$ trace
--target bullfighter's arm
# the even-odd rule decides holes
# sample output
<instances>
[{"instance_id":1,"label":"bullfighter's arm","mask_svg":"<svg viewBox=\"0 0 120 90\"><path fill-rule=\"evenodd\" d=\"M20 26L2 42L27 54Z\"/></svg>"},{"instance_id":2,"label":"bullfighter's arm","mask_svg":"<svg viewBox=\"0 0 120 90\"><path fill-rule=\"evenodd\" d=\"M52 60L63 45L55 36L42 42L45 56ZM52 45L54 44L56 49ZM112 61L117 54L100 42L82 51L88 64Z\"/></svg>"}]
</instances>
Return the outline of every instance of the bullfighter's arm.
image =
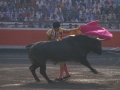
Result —
<instances>
[{"instance_id":1,"label":"bullfighter's arm","mask_svg":"<svg viewBox=\"0 0 120 90\"><path fill-rule=\"evenodd\" d=\"M51 41L51 38L48 34L47 36L47 40Z\"/></svg>"},{"instance_id":2,"label":"bullfighter's arm","mask_svg":"<svg viewBox=\"0 0 120 90\"><path fill-rule=\"evenodd\" d=\"M49 30L46 32L47 38L47 40L51 41L51 30Z\"/></svg>"},{"instance_id":3,"label":"bullfighter's arm","mask_svg":"<svg viewBox=\"0 0 120 90\"><path fill-rule=\"evenodd\" d=\"M63 32L69 32L73 31L80 30L80 27L76 28L68 29L62 28Z\"/></svg>"}]
</instances>

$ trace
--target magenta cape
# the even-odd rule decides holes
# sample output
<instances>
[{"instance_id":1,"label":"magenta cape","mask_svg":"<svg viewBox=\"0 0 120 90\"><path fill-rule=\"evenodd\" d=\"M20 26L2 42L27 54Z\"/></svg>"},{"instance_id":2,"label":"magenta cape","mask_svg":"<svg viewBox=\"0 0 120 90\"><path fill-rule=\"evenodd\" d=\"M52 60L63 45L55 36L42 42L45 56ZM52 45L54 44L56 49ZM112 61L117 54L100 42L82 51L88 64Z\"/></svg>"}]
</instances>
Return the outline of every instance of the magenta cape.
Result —
<instances>
[{"instance_id":1,"label":"magenta cape","mask_svg":"<svg viewBox=\"0 0 120 90\"><path fill-rule=\"evenodd\" d=\"M98 25L98 20L94 21L88 23L84 25L81 25L80 28L81 32L84 34L91 36L96 36L102 39L105 38L108 40L112 38L113 36L110 32L103 27L99 26Z\"/></svg>"}]
</instances>

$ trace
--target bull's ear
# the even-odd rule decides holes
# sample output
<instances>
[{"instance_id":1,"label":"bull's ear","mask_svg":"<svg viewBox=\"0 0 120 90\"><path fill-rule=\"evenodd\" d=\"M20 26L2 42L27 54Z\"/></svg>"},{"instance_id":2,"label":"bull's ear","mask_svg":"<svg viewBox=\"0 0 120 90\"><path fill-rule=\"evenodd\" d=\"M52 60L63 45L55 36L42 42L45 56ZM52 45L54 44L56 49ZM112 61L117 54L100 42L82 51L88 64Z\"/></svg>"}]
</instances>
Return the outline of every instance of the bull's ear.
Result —
<instances>
[{"instance_id":1,"label":"bull's ear","mask_svg":"<svg viewBox=\"0 0 120 90\"><path fill-rule=\"evenodd\" d=\"M106 39L107 38L101 39L97 37L96 39L100 41L105 41Z\"/></svg>"}]
</instances>

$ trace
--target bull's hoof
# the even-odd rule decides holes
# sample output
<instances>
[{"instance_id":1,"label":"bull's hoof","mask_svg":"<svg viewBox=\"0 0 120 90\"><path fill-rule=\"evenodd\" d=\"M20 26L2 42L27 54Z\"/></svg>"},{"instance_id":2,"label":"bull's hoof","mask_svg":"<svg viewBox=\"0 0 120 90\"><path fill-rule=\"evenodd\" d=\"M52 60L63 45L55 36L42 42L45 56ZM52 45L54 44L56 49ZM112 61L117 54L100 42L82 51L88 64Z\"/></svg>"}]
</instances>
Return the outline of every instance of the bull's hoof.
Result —
<instances>
[{"instance_id":1,"label":"bull's hoof","mask_svg":"<svg viewBox=\"0 0 120 90\"><path fill-rule=\"evenodd\" d=\"M92 71L94 74L98 74L98 71L95 69L94 69Z\"/></svg>"},{"instance_id":2,"label":"bull's hoof","mask_svg":"<svg viewBox=\"0 0 120 90\"><path fill-rule=\"evenodd\" d=\"M55 83L55 82L51 80L49 81L47 82L49 83Z\"/></svg>"},{"instance_id":3,"label":"bull's hoof","mask_svg":"<svg viewBox=\"0 0 120 90\"><path fill-rule=\"evenodd\" d=\"M37 79L34 81L39 82L40 82L40 79Z\"/></svg>"}]
</instances>

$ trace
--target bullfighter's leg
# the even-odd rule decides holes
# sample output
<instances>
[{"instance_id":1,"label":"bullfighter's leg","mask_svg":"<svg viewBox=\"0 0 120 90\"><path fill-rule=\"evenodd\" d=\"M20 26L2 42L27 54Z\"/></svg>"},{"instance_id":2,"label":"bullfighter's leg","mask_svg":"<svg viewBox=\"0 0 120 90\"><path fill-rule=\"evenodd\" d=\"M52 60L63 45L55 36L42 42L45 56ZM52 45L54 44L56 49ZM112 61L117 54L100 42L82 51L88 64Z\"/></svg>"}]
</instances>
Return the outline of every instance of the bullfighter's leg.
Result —
<instances>
[{"instance_id":1,"label":"bullfighter's leg","mask_svg":"<svg viewBox=\"0 0 120 90\"><path fill-rule=\"evenodd\" d=\"M37 82L40 82L40 80L37 76L35 72L35 70L40 66L36 65L33 65L29 67L30 70L33 76Z\"/></svg>"},{"instance_id":2,"label":"bullfighter's leg","mask_svg":"<svg viewBox=\"0 0 120 90\"><path fill-rule=\"evenodd\" d=\"M63 76L64 66L64 62L60 62L60 72L59 76L54 80L58 81L63 80Z\"/></svg>"},{"instance_id":3,"label":"bullfighter's leg","mask_svg":"<svg viewBox=\"0 0 120 90\"><path fill-rule=\"evenodd\" d=\"M64 63L64 70L66 74L65 78L64 76L63 79L66 79L70 77L70 76L66 63Z\"/></svg>"},{"instance_id":4,"label":"bullfighter's leg","mask_svg":"<svg viewBox=\"0 0 120 90\"><path fill-rule=\"evenodd\" d=\"M66 79L70 77L67 66L65 63L66 62L60 62L60 72L59 76L54 80L59 81L60 81L64 79ZM63 76L63 72L65 71L66 76L64 78Z\"/></svg>"},{"instance_id":5,"label":"bullfighter's leg","mask_svg":"<svg viewBox=\"0 0 120 90\"><path fill-rule=\"evenodd\" d=\"M97 74L98 73L96 69L92 68L88 61L86 60L88 59L83 59L79 62L82 64L86 66L95 74Z\"/></svg>"},{"instance_id":6,"label":"bullfighter's leg","mask_svg":"<svg viewBox=\"0 0 120 90\"><path fill-rule=\"evenodd\" d=\"M53 81L49 79L46 73L46 64L42 64L40 67L40 75L41 73L43 77L50 83L54 82Z\"/></svg>"}]
</instances>

